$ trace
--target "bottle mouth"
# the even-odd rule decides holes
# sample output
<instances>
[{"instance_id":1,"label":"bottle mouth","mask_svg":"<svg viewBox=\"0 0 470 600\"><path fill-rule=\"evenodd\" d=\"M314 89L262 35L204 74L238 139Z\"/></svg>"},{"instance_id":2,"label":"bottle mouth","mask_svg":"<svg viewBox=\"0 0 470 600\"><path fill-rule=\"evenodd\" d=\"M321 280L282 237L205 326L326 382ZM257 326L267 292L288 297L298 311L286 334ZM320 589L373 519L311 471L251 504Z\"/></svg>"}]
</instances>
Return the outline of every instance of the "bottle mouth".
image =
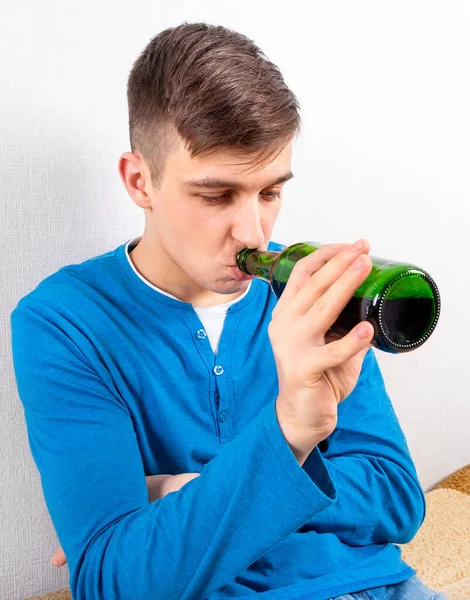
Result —
<instances>
[{"instance_id":1,"label":"bottle mouth","mask_svg":"<svg viewBox=\"0 0 470 600\"><path fill-rule=\"evenodd\" d=\"M236 265L239 269L243 273L247 275L252 275L246 268L246 259L249 254L257 250L255 249L245 248L238 253L236 259Z\"/></svg>"},{"instance_id":2,"label":"bottle mouth","mask_svg":"<svg viewBox=\"0 0 470 600\"><path fill-rule=\"evenodd\" d=\"M439 318L441 305L439 292L436 284L427 272L410 270L400 274L388 284L378 304L377 319L380 331L385 341L392 350L403 351L415 349L423 344L430 337L436 326Z\"/></svg>"}]
</instances>

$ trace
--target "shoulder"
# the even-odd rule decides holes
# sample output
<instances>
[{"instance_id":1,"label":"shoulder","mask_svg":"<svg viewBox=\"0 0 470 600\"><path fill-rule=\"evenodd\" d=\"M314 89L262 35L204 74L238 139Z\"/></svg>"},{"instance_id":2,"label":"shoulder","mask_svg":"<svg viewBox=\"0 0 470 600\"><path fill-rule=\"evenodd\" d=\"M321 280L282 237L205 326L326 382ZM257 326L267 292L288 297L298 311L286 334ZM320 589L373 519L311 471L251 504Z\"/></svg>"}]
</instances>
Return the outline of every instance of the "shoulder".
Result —
<instances>
[{"instance_id":1,"label":"shoulder","mask_svg":"<svg viewBox=\"0 0 470 600\"><path fill-rule=\"evenodd\" d=\"M109 286L114 277L112 272L115 268L115 260L112 260L115 250L101 255L93 257L82 262L66 265L44 278L29 292L18 300L15 310L21 307L37 307L61 308L73 305L79 305L92 297L104 287L104 281Z\"/></svg>"},{"instance_id":2,"label":"shoulder","mask_svg":"<svg viewBox=\"0 0 470 600\"><path fill-rule=\"evenodd\" d=\"M270 241L267 249L269 251L280 251L282 250L287 246L274 241Z\"/></svg>"}]
</instances>

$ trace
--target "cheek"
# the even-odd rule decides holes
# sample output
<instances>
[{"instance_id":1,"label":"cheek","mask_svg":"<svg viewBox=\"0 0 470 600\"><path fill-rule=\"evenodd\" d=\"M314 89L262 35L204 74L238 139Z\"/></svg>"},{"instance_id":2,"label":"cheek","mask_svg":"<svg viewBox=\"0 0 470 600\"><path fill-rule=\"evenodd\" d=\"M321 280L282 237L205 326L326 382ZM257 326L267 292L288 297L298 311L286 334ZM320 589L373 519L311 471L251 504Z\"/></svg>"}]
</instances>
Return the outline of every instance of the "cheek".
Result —
<instances>
[{"instance_id":1,"label":"cheek","mask_svg":"<svg viewBox=\"0 0 470 600\"><path fill-rule=\"evenodd\" d=\"M203 216L192 203L183 202L179 202L177 198L173 198L173 202L168 202L163 205L161 215L155 214L157 226L166 231L170 231L180 235L194 235L197 231L206 226Z\"/></svg>"}]
</instances>

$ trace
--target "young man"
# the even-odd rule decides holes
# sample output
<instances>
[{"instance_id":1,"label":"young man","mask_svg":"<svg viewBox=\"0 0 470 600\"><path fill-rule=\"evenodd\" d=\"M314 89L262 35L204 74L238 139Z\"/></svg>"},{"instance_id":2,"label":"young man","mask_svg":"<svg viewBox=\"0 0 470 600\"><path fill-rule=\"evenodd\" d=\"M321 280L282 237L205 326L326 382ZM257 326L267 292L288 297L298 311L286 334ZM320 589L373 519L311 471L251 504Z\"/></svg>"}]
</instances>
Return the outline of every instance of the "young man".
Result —
<instances>
[{"instance_id":1,"label":"young man","mask_svg":"<svg viewBox=\"0 0 470 600\"><path fill-rule=\"evenodd\" d=\"M234 265L241 248L281 249L269 239L280 208L283 184L291 177L292 142L299 129L298 103L279 72L250 40L235 32L203 24L185 24L157 34L134 64L128 84L131 151L120 156L119 173L130 196L145 212L144 234L103 255L58 270L19 302L12 314L13 358L19 393L23 404L32 454L40 472L45 499L70 567L70 587L75 600L221 599L260 596L268 600L352 598L384 599L441 597L425 587L401 558L397 544L411 541L424 519L425 499L371 346L372 326L365 322L340 339L328 337L328 329L370 271L369 243L327 245L298 263L279 302L264 282L244 278Z\"/></svg>"}]
</instances>

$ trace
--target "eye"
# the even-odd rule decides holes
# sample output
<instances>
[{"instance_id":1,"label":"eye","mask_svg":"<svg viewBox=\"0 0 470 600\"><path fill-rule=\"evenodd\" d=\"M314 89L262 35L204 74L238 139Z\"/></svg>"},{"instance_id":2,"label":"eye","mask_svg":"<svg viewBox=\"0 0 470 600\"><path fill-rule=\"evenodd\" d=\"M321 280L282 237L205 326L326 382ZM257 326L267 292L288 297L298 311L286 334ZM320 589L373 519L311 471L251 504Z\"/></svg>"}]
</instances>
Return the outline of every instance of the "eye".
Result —
<instances>
[{"instance_id":1,"label":"eye","mask_svg":"<svg viewBox=\"0 0 470 600\"><path fill-rule=\"evenodd\" d=\"M231 194L226 193L216 197L200 196L204 203L212 205L216 205L221 203L226 200L231 198ZM281 197L280 191L264 191L259 194L271 200L273 200Z\"/></svg>"},{"instance_id":2,"label":"eye","mask_svg":"<svg viewBox=\"0 0 470 600\"><path fill-rule=\"evenodd\" d=\"M261 195L263 195L271 199L273 199L280 198L280 194L281 195L279 191L264 191L266 192L261 192Z\"/></svg>"},{"instance_id":3,"label":"eye","mask_svg":"<svg viewBox=\"0 0 470 600\"><path fill-rule=\"evenodd\" d=\"M201 196L202 199L204 203L209 204L215 205L220 203L227 199L228 198L230 198L230 194L224 194L222 195L217 197L213 197Z\"/></svg>"}]
</instances>

